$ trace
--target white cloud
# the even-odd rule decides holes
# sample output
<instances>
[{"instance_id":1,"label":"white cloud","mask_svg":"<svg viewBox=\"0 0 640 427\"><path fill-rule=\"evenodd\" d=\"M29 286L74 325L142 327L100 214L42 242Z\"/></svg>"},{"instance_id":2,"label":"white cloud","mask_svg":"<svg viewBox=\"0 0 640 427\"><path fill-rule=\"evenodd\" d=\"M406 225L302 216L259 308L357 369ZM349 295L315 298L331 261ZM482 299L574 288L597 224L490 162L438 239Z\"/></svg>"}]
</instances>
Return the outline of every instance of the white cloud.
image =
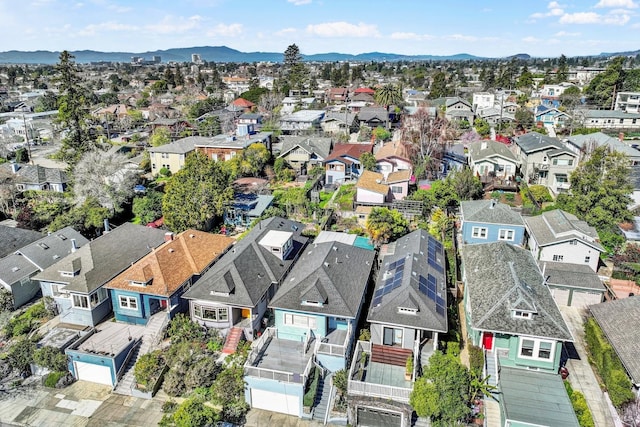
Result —
<instances>
[{"instance_id":1,"label":"white cloud","mask_svg":"<svg viewBox=\"0 0 640 427\"><path fill-rule=\"evenodd\" d=\"M522 41L526 43L538 43L542 41L541 39L531 36L526 37L522 38Z\"/></svg>"},{"instance_id":2,"label":"white cloud","mask_svg":"<svg viewBox=\"0 0 640 427\"><path fill-rule=\"evenodd\" d=\"M464 41L473 42L478 41L478 37L474 36L470 36L461 34L453 34L449 35L443 36L444 39L449 40L460 41Z\"/></svg>"},{"instance_id":3,"label":"white cloud","mask_svg":"<svg viewBox=\"0 0 640 427\"><path fill-rule=\"evenodd\" d=\"M123 31L133 32L137 31L139 28L135 26L123 24L116 22L111 21L95 24L91 24L86 26L79 31L77 35L84 37L93 36L105 32L125 32Z\"/></svg>"},{"instance_id":4,"label":"white cloud","mask_svg":"<svg viewBox=\"0 0 640 427\"><path fill-rule=\"evenodd\" d=\"M628 23L631 19L629 15L625 13L610 13L606 15L601 15L594 12L577 12L579 13L565 14L559 19L559 23L564 24L592 24L615 25L622 26Z\"/></svg>"},{"instance_id":5,"label":"white cloud","mask_svg":"<svg viewBox=\"0 0 640 427\"><path fill-rule=\"evenodd\" d=\"M291 35L297 33L298 30L296 28L288 27L290 28L285 28L275 32L275 36L276 35L280 37L286 37Z\"/></svg>"},{"instance_id":6,"label":"white cloud","mask_svg":"<svg viewBox=\"0 0 640 427\"><path fill-rule=\"evenodd\" d=\"M354 24L342 21L330 22L306 26L306 32L312 35L323 37L356 37L360 38L369 37L379 37L380 35L376 25L362 23Z\"/></svg>"},{"instance_id":7,"label":"white cloud","mask_svg":"<svg viewBox=\"0 0 640 427\"><path fill-rule=\"evenodd\" d=\"M395 32L390 35L390 39L399 40L413 40L415 41L430 40L434 39L434 36L426 34L419 34L411 32Z\"/></svg>"},{"instance_id":8,"label":"white cloud","mask_svg":"<svg viewBox=\"0 0 640 427\"><path fill-rule=\"evenodd\" d=\"M288 2L294 4L292 5L298 6L302 5L309 4L313 1L311 0L287 0Z\"/></svg>"},{"instance_id":9,"label":"white cloud","mask_svg":"<svg viewBox=\"0 0 640 427\"><path fill-rule=\"evenodd\" d=\"M639 6L632 0L601 0L593 7L598 8L618 8L633 9Z\"/></svg>"},{"instance_id":10,"label":"white cloud","mask_svg":"<svg viewBox=\"0 0 640 427\"><path fill-rule=\"evenodd\" d=\"M202 19L198 14L187 18L183 17L175 17L170 15L164 17L163 20L156 24L147 25L146 28L150 31L162 34L172 34L183 33L198 28Z\"/></svg>"},{"instance_id":11,"label":"white cloud","mask_svg":"<svg viewBox=\"0 0 640 427\"><path fill-rule=\"evenodd\" d=\"M547 17L556 16L561 16L565 13L562 7L559 3L555 1L550 1L547 6L548 12L540 12L530 15L530 18L535 19L539 19Z\"/></svg>"},{"instance_id":12,"label":"white cloud","mask_svg":"<svg viewBox=\"0 0 640 427\"><path fill-rule=\"evenodd\" d=\"M220 36L227 37L237 37L241 35L244 31L243 25L239 23L225 24L221 23L212 28L207 31L207 36L212 37Z\"/></svg>"},{"instance_id":13,"label":"white cloud","mask_svg":"<svg viewBox=\"0 0 640 427\"><path fill-rule=\"evenodd\" d=\"M579 32L574 32L560 31L554 34L555 37L577 37L581 35L581 33Z\"/></svg>"}]
</instances>

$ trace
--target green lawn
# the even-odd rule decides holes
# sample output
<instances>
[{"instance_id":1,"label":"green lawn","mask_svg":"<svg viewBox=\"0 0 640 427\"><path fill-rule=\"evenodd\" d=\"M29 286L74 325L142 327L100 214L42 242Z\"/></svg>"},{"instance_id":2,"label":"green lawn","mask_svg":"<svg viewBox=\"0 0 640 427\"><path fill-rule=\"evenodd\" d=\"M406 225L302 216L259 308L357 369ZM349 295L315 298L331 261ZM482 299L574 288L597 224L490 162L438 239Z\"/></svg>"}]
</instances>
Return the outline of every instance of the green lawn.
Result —
<instances>
[{"instance_id":1,"label":"green lawn","mask_svg":"<svg viewBox=\"0 0 640 427\"><path fill-rule=\"evenodd\" d=\"M320 192L319 195L320 199L319 206L320 208L325 209L327 204L331 198L333 196L334 192Z\"/></svg>"}]
</instances>

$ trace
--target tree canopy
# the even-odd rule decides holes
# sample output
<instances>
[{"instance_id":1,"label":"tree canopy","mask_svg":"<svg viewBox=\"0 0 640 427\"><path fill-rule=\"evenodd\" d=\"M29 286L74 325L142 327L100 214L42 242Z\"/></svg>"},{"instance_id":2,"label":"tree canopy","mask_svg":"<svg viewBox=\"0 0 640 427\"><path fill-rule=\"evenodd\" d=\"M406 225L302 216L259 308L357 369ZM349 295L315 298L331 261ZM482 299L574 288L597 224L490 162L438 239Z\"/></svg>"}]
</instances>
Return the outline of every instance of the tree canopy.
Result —
<instances>
[{"instance_id":1,"label":"tree canopy","mask_svg":"<svg viewBox=\"0 0 640 427\"><path fill-rule=\"evenodd\" d=\"M170 229L175 232L180 232L190 228L204 230L208 228L213 220L223 214L225 204L233 198L233 190L231 186L231 174L228 168L224 166L224 162L214 162L201 153L194 153L187 158L183 169L176 173L167 184L162 206L165 222Z\"/></svg>"},{"instance_id":2,"label":"tree canopy","mask_svg":"<svg viewBox=\"0 0 640 427\"><path fill-rule=\"evenodd\" d=\"M383 207L384 208L373 208L370 213L366 222L366 228L373 241L384 243L401 237L408 232L408 223L401 213L395 210L391 210Z\"/></svg>"}]
</instances>

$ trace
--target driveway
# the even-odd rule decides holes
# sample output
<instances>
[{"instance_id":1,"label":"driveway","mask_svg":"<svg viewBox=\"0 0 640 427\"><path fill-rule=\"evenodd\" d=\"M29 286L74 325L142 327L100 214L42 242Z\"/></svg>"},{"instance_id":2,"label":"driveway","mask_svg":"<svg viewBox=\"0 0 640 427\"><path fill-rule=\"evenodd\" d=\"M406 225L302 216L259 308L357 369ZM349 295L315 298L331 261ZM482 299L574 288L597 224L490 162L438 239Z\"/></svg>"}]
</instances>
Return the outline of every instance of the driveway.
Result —
<instances>
[{"instance_id":1,"label":"driveway","mask_svg":"<svg viewBox=\"0 0 640 427\"><path fill-rule=\"evenodd\" d=\"M612 415L607 404L607 399L602 391L590 365L585 347L584 320L584 309L580 309L575 307L559 307L563 317L569 328L574 338L573 348L569 345L569 357L566 366L569 370L570 374L568 379L574 390L578 390L584 394L589 408L591 411L594 421L596 427L615 427Z\"/></svg>"}]
</instances>

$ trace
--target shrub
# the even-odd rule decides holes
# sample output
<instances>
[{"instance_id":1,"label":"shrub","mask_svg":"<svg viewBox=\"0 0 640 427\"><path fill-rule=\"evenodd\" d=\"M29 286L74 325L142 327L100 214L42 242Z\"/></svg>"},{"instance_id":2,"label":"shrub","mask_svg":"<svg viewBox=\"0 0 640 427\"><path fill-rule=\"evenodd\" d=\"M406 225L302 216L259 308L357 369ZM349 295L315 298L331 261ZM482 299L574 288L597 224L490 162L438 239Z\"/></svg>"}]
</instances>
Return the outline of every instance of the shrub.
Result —
<instances>
[{"instance_id":1,"label":"shrub","mask_svg":"<svg viewBox=\"0 0 640 427\"><path fill-rule=\"evenodd\" d=\"M578 391L574 391L571 386L569 382L565 380L564 382L567 393L570 399L575 413L581 427L594 427L594 422L590 411L587 405L586 399L582 393Z\"/></svg>"},{"instance_id":2,"label":"shrub","mask_svg":"<svg viewBox=\"0 0 640 427\"><path fill-rule=\"evenodd\" d=\"M156 350L156 351L142 355L137 361L134 367L134 376L137 384L147 387L153 385L160 375L162 371L164 363L164 359L161 350Z\"/></svg>"},{"instance_id":3,"label":"shrub","mask_svg":"<svg viewBox=\"0 0 640 427\"><path fill-rule=\"evenodd\" d=\"M30 365L33 360L33 355L36 349L36 347L34 343L25 337L23 337L13 344L9 349L7 353L7 361L12 368L23 372L30 373Z\"/></svg>"},{"instance_id":4,"label":"shrub","mask_svg":"<svg viewBox=\"0 0 640 427\"><path fill-rule=\"evenodd\" d=\"M358 339L361 341L369 341L371 338L371 334L369 329L365 328L366 329L361 329L360 334Z\"/></svg>"},{"instance_id":5,"label":"shrub","mask_svg":"<svg viewBox=\"0 0 640 427\"><path fill-rule=\"evenodd\" d=\"M67 356L58 349L50 346L45 346L35 351L33 356L34 362L39 365L47 368L53 371L64 372L68 371Z\"/></svg>"},{"instance_id":6,"label":"shrub","mask_svg":"<svg viewBox=\"0 0 640 427\"><path fill-rule=\"evenodd\" d=\"M314 403L317 391L319 379L319 375L320 373L318 368L316 368L311 371L311 374L308 380L308 385L309 383L308 389L303 398L303 406L311 407Z\"/></svg>"},{"instance_id":7,"label":"shrub","mask_svg":"<svg viewBox=\"0 0 640 427\"><path fill-rule=\"evenodd\" d=\"M159 174L162 176L168 177L171 176L171 172L168 168L164 167L160 169Z\"/></svg>"},{"instance_id":8,"label":"shrub","mask_svg":"<svg viewBox=\"0 0 640 427\"><path fill-rule=\"evenodd\" d=\"M186 392L187 388L185 384L185 373L181 370L175 369L171 369L165 376L164 381L162 386L164 391L170 396L181 396Z\"/></svg>"},{"instance_id":9,"label":"shrub","mask_svg":"<svg viewBox=\"0 0 640 427\"><path fill-rule=\"evenodd\" d=\"M199 387L210 387L215 380L218 374L222 370L222 366L210 357L204 356L189 367L184 377L184 382L186 387L192 389Z\"/></svg>"},{"instance_id":10,"label":"shrub","mask_svg":"<svg viewBox=\"0 0 640 427\"><path fill-rule=\"evenodd\" d=\"M333 383L339 392L343 395L347 395L348 380L347 369L342 369L335 372L333 378Z\"/></svg>"},{"instance_id":11,"label":"shrub","mask_svg":"<svg viewBox=\"0 0 640 427\"><path fill-rule=\"evenodd\" d=\"M540 185L532 185L528 187L531 194L539 203L546 202L552 202L553 200L552 196L550 195L549 191L546 186Z\"/></svg>"},{"instance_id":12,"label":"shrub","mask_svg":"<svg viewBox=\"0 0 640 427\"><path fill-rule=\"evenodd\" d=\"M66 372L55 371L48 374L44 379L44 386L50 388L56 388L57 385L59 380L66 375Z\"/></svg>"},{"instance_id":13,"label":"shrub","mask_svg":"<svg viewBox=\"0 0 640 427\"><path fill-rule=\"evenodd\" d=\"M482 348L472 345L468 345L469 356L470 370L478 374L482 374L484 365L484 354Z\"/></svg>"},{"instance_id":14,"label":"shrub","mask_svg":"<svg viewBox=\"0 0 640 427\"><path fill-rule=\"evenodd\" d=\"M446 354L451 356L458 357L460 353L460 344L454 341L450 341L446 343Z\"/></svg>"},{"instance_id":15,"label":"shrub","mask_svg":"<svg viewBox=\"0 0 640 427\"><path fill-rule=\"evenodd\" d=\"M192 321L189 317L182 313L178 313L174 318L169 325L167 333L171 339L172 343L176 343L190 341L195 341L204 342L206 331L202 326L197 323Z\"/></svg>"}]
</instances>

